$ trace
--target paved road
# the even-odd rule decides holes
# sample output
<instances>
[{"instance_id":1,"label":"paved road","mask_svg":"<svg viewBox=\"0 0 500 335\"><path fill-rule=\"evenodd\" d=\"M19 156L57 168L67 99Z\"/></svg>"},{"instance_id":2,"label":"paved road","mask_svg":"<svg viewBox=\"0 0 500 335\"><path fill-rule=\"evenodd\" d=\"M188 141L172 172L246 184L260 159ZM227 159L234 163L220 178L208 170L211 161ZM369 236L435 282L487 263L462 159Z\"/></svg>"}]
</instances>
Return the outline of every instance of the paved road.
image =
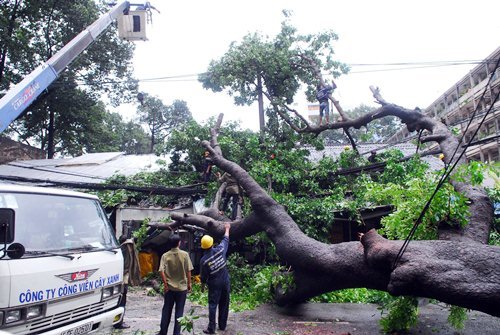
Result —
<instances>
[{"instance_id":1,"label":"paved road","mask_svg":"<svg viewBox=\"0 0 500 335\"><path fill-rule=\"evenodd\" d=\"M227 330L218 334L225 335L297 335L310 334L321 335L325 334L334 335L367 335L380 334L380 328L378 322L381 314L376 305L364 304L330 304L308 303L293 309L285 309L270 305L263 305L255 310L238 313L230 313ZM418 325L407 334L432 335L500 335L500 318L496 318L480 312L469 312L469 318L466 322L466 329L458 332L447 323L448 312L444 306L429 304L420 308L420 315ZM125 320L131 327L130 329L109 331L105 334L124 335L150 335L157 334L159 328L161 309L163 303L162 296L148 296L144 289L134 289L129 292ZM199 318L195 322L195 334L202 334L200 330L205 329L208 321L207 308L203 306L195 306L188 302L184 311L188 312L192 307ZM173 328L169 326L169 335Z\"/></svg>"}]
</instances>

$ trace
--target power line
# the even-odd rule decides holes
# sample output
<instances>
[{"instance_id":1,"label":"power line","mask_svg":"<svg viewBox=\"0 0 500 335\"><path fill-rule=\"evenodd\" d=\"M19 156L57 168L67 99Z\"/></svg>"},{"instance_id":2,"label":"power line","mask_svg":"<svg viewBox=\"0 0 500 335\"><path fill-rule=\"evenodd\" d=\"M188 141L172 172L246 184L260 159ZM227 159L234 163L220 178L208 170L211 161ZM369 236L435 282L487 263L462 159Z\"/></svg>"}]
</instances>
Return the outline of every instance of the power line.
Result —
<instances>
[{"instance_id":1,"label":"power line","mask_svg":"<svg viewBox=\"0 0 500 335\"><path fill-rule=\"evenodd\" d=\"M143 79L140 81L151 81L155 80L172 79L179 79L191 77L197 77L201 74L206 74L204 73L197 73L193 74L177 75L171 76L157 77L155 78Z\"/></svg>"},{"instance_id":2,"label":"power line","mask_svg":"<svg viewBox=\"0 0 500 335\"><path fill-rule=\"evenodd\" d=\"M429 68L444 67L451 66L464 65L467 63L456 63L454 64L444 64L438 65L440 64L430 65L432 64L426 65L419 65L403 67L396 68L380 69L367 70L359 71L352 71L347 74L351 74L367 73L384 72L389 72L396 71L409 70L420 69ZM472 64L479 64L477 63L469 63Z\"/></svg>"},{"instance_id":3,"label":"power line","mask_svg":"<svg viewBox=\"0 0 500 335\"><path fill-rule=\"evenodd\" d=\"M388 68L352 71L347 74L375 73L380 72L385 72L402 71L418 69L442 67L467 65L488 64L492 63L492 60L487 59L485 60L468 60L446 61L411 62L381 63L357 63L347 64L348 66L353 67L387 66ZM207 74L207 72L196 73L175 75L169 75L165 76L139 79L136 81L143 83L159 83L182 82L197 82L199 76ZM121 81L115 81L111 80L109 81L103 81L99 84L115 84L123 82ZM82 82L78 82L79 85L86 86L90 86L92 85ZM390 68L395 66L398 68Z\"/></svg>"},{"instance_id":4,"label":"power line","mask_svg":"<svg viewBox=\"0 0 500 335\"><path fill-rule=\"evenodd\" d=\"M386 67L400 66L397 68L377 69L357 71L351 71L349 74L377 72L385 72L428 68L466 65L473 65L491 63L491 61L487 59L488 60L467 60L445 61L412 62L381 63L357 63L347 64L348 66L353 67L388 66ZM139 82L147 83L148 82L168 82L191 81L198 81L198 76L207 74L207 72L196 73L175 75L170 75L157 77L138 79ZM105 83L113 84L117 82L110 81Z\"/></svg>"},{"instance_id":5,"label":"power line","mask_svg":"<svg viewBox=\"0 0 500 335\"><path fill-rule=\"evenodd\" d=\"M347 65L352 66L395 66L422 65L426 65L426 64L430 65L443 64L443 65L447 64L452 65L471 64L494 63L494 60L485 59L487 60L465 60L443 61L433 61L411 62L405 62L383 63L351 63Z\"/></svg>"}]
</instances>

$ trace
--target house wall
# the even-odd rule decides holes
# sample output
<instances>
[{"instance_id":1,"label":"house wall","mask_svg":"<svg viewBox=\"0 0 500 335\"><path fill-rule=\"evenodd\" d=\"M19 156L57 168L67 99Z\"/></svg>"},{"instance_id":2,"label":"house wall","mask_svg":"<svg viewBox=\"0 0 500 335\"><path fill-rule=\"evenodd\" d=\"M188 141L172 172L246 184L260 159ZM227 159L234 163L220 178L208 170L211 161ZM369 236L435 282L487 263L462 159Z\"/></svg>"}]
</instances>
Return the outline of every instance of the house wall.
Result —
<instances>
[{"instance_id":1,"label":"house wall","mask_svg":"<svg viewBox=\"0 0 500 335\"><path fill-rule=\"evenodd\" d=\"M25 144L20 143L5 137L0 137L0 164L4 164L12 161L19 160L44 159L46 155L45 151Z\"/></svg>"},{"instance_id":2,"label":"house wall","mask_svg":"<svg viewBox=\"0 0 500 335\"><path fill-rule=\"evenodd\" d=\"M149 218L153 221L159 221L163 219L173 212L178 212L192 214L193 212L192 206L178 209L170 210L158 208L126 207L116 209L116 216L115 220L116 226L115 231L117 238L125 232L127 228L124 229L128 223L133 221L142 222L144 219Z\"/></svg>"}]
</instances>

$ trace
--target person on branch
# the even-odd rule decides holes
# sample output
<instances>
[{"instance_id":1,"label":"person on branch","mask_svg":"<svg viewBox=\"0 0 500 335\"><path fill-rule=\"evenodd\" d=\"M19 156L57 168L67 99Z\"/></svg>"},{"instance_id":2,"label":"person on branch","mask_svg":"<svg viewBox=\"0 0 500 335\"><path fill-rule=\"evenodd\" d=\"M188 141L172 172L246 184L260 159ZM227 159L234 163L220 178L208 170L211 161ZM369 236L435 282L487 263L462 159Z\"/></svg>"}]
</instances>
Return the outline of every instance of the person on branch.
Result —
<instances>
[{"instance_id":1,"label":"person on branch","mask_svg":"<svg viewBox=\"0 0 500 335\"><path fill-rule=\"evenodd\" d=\"M209 151L205 151L203 157L204 155L203 166L203 180L204 182L208 182L210 181L211 173L213 165L212 158L211 160Z\"/></svg>"},{"instance_id":2,"label":"person on branch","mask_svg":"<svg viewBox=\"0 0 500 335\"><path fill-rule=\"evenodd\" d=\"M323 116L325 116L326 122L327 125L329 122L329 98L331 94L336 87L335 83L332 85L318 85L316 97L320 104L319 119L319 123L317 124L321 125L322 124Z\"/></svg>"},{"instance_id":3,"label":"person on branch","mask_svg":"<svg viewBox=\"0 0 500 335\"><path fill-rule=\"evenodd\" d=\"M226 182L225 195L222 207L219 214L223 215L227 209L230 201L231 201L231 214L230 219L235 220L237 216L238 205L240 198L240 187L238 183L234 177L230 174L226 172L221 176L219 172L218 176L218 180L221 184Z\"/></svg>"}]
</instances>

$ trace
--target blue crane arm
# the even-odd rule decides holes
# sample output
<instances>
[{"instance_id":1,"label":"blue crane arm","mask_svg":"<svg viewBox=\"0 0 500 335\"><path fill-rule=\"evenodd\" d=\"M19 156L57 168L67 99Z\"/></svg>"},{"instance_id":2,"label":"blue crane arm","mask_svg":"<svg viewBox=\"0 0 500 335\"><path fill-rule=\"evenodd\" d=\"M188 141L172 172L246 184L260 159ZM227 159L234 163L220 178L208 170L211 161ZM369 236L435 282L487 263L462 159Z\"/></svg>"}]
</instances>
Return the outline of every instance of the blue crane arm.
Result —
<instances>
[{"instance_id":1,"label":"blue crane arm","mask_svg":"<svg viewBox=\"0 0 500 335\"><path fill-rule=\"evenodd\" d=\"M101 33L122 13L130 7L130 1L125 1L116 5L109 11L103 15L74 38L46 62L39 66L11 89L0 100L0 134L49 86L68 65L92 43L96 40Z\"/></svg>"}]
</instances>

